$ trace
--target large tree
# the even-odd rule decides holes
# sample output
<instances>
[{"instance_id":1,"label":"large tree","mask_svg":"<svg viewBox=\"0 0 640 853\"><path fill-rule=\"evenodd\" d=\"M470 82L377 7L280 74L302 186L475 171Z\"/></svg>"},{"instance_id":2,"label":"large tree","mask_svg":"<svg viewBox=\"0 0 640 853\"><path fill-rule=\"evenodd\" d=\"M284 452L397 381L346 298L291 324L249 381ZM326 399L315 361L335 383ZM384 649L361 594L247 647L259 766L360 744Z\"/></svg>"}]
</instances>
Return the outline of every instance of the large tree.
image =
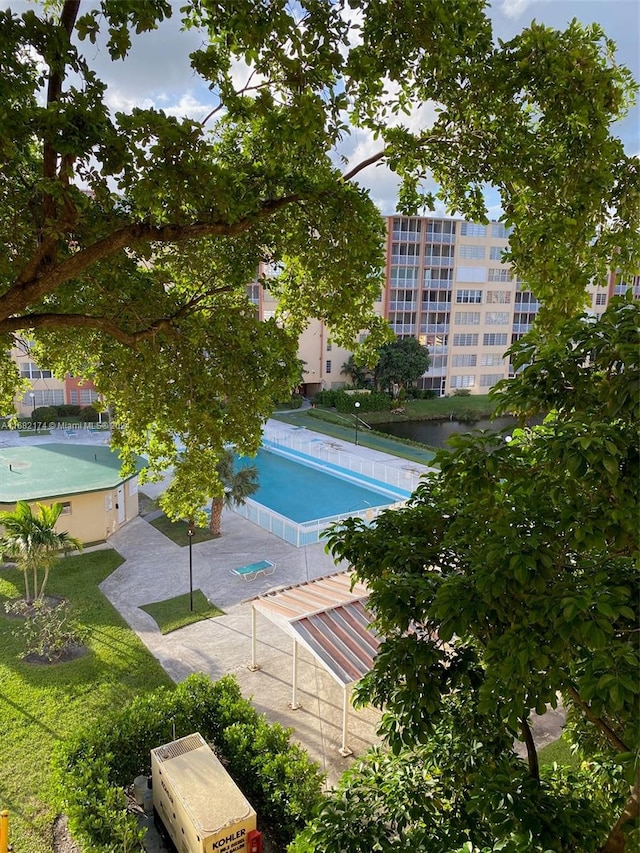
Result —
<instances>
[{"instance_id":1,"label":"large tree","mask_svg":"<svg viewBox=\"0 0 640 853\"><path fill-rule=\"evenodd\" d=\"M335 527L329 542L333 555L348 561L371 590L370 604L384 639L373 670L364 681L359 696L385 709L382 729L393 750L402 754L431 794L422 806L411 791L403 801L394 785L385 811L385 789L368 770L326 813L316 829L315 842L330 832L333 846L320 843L316 850L361 850L359 846L340 846L341 835L331 815L342 811L342 824L349 826L349 810L370 808L404 815L400 837L397 821L381 820L376 841L381 850L399 836L398 851L418 829L425 851L491 850L530 851L619 851L636 849L640 811L639 654L640 609L638 515L640 344L640 305L629 298L615 299L600 320L587 315L567 322L548 340L535 334L514 348L512 358L521 375L496 390L502 406L523 416L550 411L541 427L515 429L512 435L478 433L457 437L454 448L437 454L440 473L426 476L406 509L384 512L371 527L353 518ZM585 774L569 783L558 771L541 775L530 716L557 703L559 695L569 711L572 739L589 763ZM526 744L527 770L504 747L515 736ZM488 742L496 745L493 762L485 754ZM402 771L390 761L390 782ZM451 761L452 751L466 755L465 760ZM433 740L426 754L420 745Z\"/></svg>"},{"instance_id":2,"label":"large tree","mask_svg":"<svg viewBox=\"0 0 640 853\"><path fill-rule=\"evenodd\" d=\"M90 378L115 410L114 443L126 454L145 453L153 471L175 462L177 486L167 508L175 517L189 517L217 489L216 464L228 440L247 453L257 449L262 421L296 381L296 336L311 315L327 321L334 341L352 347L363 327L372 329L367 346L378 347L386 334L370 308L379 291L384 228L374 203L355 181L365 165L386 164L401 178L400 203L405 212L435 201L417 190L430 169L449 208L475 220L485 216L481 190L488 183L498 188L510 224L513 264L547 302L548 318L574 311L591 276L601 279L615 252L623 268L638 260L636 167L608 127L625 112L632 85L600 28L572 24L563 33L535 24L509 42L495 46L482 0L396 0L310 0L303 3L191 0L181 9L184 26L202 31L202 47L189 54L194 72L210 87L212 108L205 120L178 119L147 106L114 113L106 106L105 85L91 66L99 43L115 63L126 62L132 39L152 39L156 25L175 11L169 0L60 0L17 15L0 10L0 360L0 408L8 413L20 378L5 353L16 339L36 342L35 357L60 374L69 371ZM281 320L258 323L244 290L262 261L282 271L268 283L280 300ZM379 150L366 160L337 169L339 148L351 127L362 128L379 140ZM398 121L403 112L427 113L435 106L435 121L414 131ZM185 448L177 460L173 434Z\"/></svg>"},{"instance_id":3,"label":"large tree","mask_svg":"<svg viewBox=\"0 0 640 853\"><path fill-rule=\"evenodd\" d=\"M412 385L427 371L430 361L428 350L415 338L399 338L381 347L374 373L374 380L377 386L384 390L392 390L394 385L402 389Z\"/></svg>"}]
</instances>

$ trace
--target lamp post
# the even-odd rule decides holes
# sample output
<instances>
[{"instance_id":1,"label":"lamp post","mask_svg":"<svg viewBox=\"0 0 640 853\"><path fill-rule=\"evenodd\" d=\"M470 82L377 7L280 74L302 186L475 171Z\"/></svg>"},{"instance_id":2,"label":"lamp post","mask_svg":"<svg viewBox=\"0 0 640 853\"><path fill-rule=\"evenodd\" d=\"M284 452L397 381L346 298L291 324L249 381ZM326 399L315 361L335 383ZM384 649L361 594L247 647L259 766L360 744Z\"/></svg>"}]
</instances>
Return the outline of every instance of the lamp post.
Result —
<instances>
[{"instance_id":1,"label":"lamp post","mask_svg":"<svg viewBox=\"0 0 640 853\"><path fill-rule=\"evenodd\" d=\"M189 521L188 530L187 530L189 546L189 579L190 601L190 612L193 612L193 573L192 550L192 542L194 534L194 522L192 517Z\"/></svg>"},{"instance_id":2,"label":"lamp post","mask_svg":"<svg viewBox=\"0 0 640 853\"><path fill-rule=\"evenodd\" d=\"M360 401L355 401L354 406L356 411L354 416L355 418L355 445L358 446L358 411L360 407Z\"/></svg>"},{"instance_id":3,"label":"lamp post","mask_svg":"<svg viewBox=\"0 0 640 853\"><path fill-rule=\"evenodd\" d=\"M33 392L29 392L29 396L31 400L32 408L32 414L31 412L32 422L35 430L37 431L34 414L35 414L35 392L31 391Z\"/></svg>"}]
</instances>

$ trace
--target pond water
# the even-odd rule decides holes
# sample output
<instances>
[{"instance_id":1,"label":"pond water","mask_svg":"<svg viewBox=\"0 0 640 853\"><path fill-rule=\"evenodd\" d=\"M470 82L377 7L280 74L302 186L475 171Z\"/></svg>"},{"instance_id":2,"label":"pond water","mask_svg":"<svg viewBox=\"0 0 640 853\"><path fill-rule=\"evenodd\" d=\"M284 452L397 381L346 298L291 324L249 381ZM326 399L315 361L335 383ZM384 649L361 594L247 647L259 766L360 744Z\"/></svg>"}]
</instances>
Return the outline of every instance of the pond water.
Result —
<instances>
[{"instance_id":1,"label":"pond water","mask_svg":"<svg viewBox=\"0 0 640 853\"><path fill-rule=\"evenodd\" d=\"M493 432L498 432L503 429L515 428L517 421L509 416L492 419L483 419L471 424L457 421L414 421L379 424L375 426L375 430L402 438L413 440L434 447L445 447L447 439L453 434L469 432L475 430L489 430Z\"/></svg>"}]
</instances>

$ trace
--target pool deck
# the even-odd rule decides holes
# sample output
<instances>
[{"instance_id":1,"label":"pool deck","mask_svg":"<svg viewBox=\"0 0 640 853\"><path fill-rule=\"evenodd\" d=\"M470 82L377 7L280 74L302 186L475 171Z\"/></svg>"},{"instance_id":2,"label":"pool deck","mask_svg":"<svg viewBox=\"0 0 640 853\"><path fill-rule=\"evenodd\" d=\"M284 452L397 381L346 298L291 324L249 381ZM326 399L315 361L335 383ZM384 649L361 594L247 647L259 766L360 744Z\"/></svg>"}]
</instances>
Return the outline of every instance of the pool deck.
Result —
<instances>
[{"instance_id":1,"label":"pool deck","mask_svg":"<svg viewBox=\"0 0 640 853\"><path fill-rule=\"evenodd\" d=\"M154 620L139 606L189 592L189 554L139 516L114 534L103 547L114 547L126 561L103 582L100 588L176 683L196 671L216 679L228 673L236 676L243 692L269 720L293 728L293 736L319 765L333 786L355 758L341 756L342 689L305 650L299 653L298 692L299 709L291 710L293 648L290 638L266 617L257 617L257 671L251 671L251 598L274 588L305 582L347 567L335 564L321 542L298 549L227 509L223 510L221 538L193 545L193 589L199 589L226 613L218 619L204 620L162 637ZM378 741L376 728L379 716L372 708L350 713L347 744L356 756ZM406 477L408 461L369 448L341 443L341 450L366 462L377 462L397 469L399 477ZM267 559L276 563L275 575L258 577L249 584L231 573L229 569ZM283 433L317 446L328 441L327 436L280 422L269 421L268 429ZM60 441L57 435L22 438L3 430L0 434L0 446ZM158 497L170 482L170 474L161 482L142 487L150 497ZM558 725L540 728L540 746L557 738ZM102 443L105 438L85 433L74 440L79 443ZM428 467L411 464L413 468L426 471Z\"/></svg>"}]
</instances>

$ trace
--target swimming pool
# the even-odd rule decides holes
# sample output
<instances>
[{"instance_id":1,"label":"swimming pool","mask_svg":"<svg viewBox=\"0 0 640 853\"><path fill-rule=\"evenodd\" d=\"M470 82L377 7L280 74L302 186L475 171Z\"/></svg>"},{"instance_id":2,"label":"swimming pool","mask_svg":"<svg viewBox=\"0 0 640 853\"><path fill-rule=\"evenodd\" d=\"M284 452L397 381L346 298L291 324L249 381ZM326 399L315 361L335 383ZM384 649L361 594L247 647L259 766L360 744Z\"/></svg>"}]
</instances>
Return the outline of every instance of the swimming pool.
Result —
<instances>
[{"instance_id":1,"label":"swimming pool","mask_svg":"<svg viewBox=\"0 0 640 853\"><path fill-rule=\"evenodd\" d=\"M353 515L371 520L383 509L397 503L402 503L408 499L410 492L372 479L334 464L313 458L298 451L282 448L267 441L255 458L238 458L238 466L256 465L259 473L259 489L244 506L236 507L236 511L273 533L299 547L319 540L330 522Z\"/></svg>"}]
</instances>

